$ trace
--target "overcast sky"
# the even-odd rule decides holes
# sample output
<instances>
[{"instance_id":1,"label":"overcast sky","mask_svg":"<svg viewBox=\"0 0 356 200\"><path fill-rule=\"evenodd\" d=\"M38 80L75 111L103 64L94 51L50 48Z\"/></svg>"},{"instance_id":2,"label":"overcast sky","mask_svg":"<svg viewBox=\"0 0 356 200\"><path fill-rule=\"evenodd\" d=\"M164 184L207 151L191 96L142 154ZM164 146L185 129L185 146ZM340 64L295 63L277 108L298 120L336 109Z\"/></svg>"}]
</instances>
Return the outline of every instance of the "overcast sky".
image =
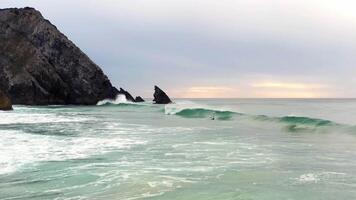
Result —
<instances>
[{"instance_id":1,"label":"overcast sky","mask_svg":"<svg viewBox=\"0 0 356 200\"><path fill-rule=\"evenodd\" d=\"M348 97L356 97L356 0L350 0L102 0L98 1L82 0L26 0L0 0L0 8L29 6L37 9L66 35L103 69L115 86L124 88L136 95L151 97L153 92L153 85L158 84L171 95L177 97Z\"/></svg>"}]
</instances>

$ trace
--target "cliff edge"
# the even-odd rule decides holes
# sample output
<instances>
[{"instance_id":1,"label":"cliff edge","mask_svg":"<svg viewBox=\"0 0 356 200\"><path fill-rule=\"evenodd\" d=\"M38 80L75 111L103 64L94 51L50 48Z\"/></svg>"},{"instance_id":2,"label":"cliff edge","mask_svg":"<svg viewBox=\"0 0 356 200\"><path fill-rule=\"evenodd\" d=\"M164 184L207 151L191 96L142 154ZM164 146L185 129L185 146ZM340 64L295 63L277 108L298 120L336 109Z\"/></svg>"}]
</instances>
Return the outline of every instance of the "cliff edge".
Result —
<instances>
[{"instance_id":1,"label":"cliff edge","mask_svg":"<svg viewBox=\"0 0 356 200\"><path fill-rule=\"evenodd\" d=\"M13 104L37 105L56 104L79 104L88 105L95 104L100 100L108 98L113 98L117 95L118 91L111 83L108 78L99 67L72 42L53 25L48 20L44 19L40 12L32 8L11 8L7 9L0 9L0 89L8 94Z\"/></svg>"}]
</instances>

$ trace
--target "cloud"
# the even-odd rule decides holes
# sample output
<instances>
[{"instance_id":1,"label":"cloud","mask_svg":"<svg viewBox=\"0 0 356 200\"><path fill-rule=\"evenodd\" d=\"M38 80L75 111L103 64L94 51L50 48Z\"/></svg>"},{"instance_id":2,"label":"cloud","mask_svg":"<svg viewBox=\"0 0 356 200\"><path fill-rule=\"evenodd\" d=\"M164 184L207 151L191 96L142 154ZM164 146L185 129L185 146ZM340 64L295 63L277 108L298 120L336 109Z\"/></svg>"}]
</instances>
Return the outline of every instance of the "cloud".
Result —
<instances>
[{"instance_id":1,"label":"cloud","mask_svg":"<svg viewBox=\"0 0 356 200\"><path fill-rule=\"evenodd\" d=\"M251 84L252 90L252 94L257 97L276 98L317 98L328 97L330 88L326 85L313 83L305 83L287 82L270 81L266 82L253 83Z\"/></svg>"},{"instance_id":2,"label":"cloud","mask_svg":"<svg viewBox=\"0 0 356 200\"><path fill-rule=\"evenodd\" d=\"M115 85L125 87L134 94L152 97L152 86L157 84L164 88L171 96L184 97L344 97L356 97L355 78L356 29L354 29L356 22L355 1L351 0L223 0L149 0L108 0L96 1L90 0L64 1L30 0L26 1L14 0L1 0L0 7L16 7L32 6L38 9L89 56L95 62L101 67ZM255 74L268 74L269 77L255 77L245 80Z\"/></svg>"},{"instance_id":3,"label":"cloud","mask_svg":"<svg viewBox=\"0 0 356 200\"><path fill-rule=\"evenodd\" d=\"M323 98L328 97L323 93L311 91L297 91L279 90L256 90L252 92L254 98Z\"/></svg>"},{"instance_id":4,"label":"cloud","mask_svg":"<svg viewBox=\"0 0 356 200\"><path fill-rule=\"evenodd\" d=\"M326 88L326 85L316 84L298 83L279 82L263 82L261 83L253 83L251 86L255 88L262 88L279 89L283 89L300 90L306 90L317 89Z\"/></svg>"},{"instance_id":5,"label":"cloud","mask_svg":"<svg viewBox=\"0 0 356 200\"><path fill-rule=\"evenodd\" d=\"M227 98L232 97L232 94L236 94L237 90L238 89L222 86L195 86L184 89L183 89L173 94L181 98Z\"/></svg>"}]
</instances>

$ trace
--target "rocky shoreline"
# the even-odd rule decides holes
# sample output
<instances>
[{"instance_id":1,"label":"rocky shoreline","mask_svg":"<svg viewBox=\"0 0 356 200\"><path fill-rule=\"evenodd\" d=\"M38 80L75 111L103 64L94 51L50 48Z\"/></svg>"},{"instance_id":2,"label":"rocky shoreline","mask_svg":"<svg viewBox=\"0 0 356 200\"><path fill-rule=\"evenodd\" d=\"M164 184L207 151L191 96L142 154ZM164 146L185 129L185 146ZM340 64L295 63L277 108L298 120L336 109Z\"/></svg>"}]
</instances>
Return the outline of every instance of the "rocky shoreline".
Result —
<instances>
[{"instance_id":1,"label":"rocky shoreline","mask_svg":"<svg viewBox=\"0 0 356 200\"><path fill-rule=\"evenodd\" d=\"M52 24L42 16L40 12L33 8L25 7L27 8L16 8L0 9L0 88L3 92L0 100L0 104L7 102L7 97L13 104L32 105L49 105L53 104L60 105L94 105L99 101L105 99L114 99L119 94L124 94L128 101L137 102L142 102L145 100L139 96L134 98L130 93L123 89L118 90L110 81L98 65L97 65L71 41ZM168 96L155 85L154 102L158 104L167 103L171 102Z\"/></svg>"},{"instance_id":2,"label":"rocky shoreline","mask_svg":"<svg viewBox=\"0 0 356 200\"><path fill-rule=\"evenodd\" d=\"M2 91L0 89L0 110L8 111L9 110L13 110L11 101L9 97Z\"/></svg>"}]
</instances>

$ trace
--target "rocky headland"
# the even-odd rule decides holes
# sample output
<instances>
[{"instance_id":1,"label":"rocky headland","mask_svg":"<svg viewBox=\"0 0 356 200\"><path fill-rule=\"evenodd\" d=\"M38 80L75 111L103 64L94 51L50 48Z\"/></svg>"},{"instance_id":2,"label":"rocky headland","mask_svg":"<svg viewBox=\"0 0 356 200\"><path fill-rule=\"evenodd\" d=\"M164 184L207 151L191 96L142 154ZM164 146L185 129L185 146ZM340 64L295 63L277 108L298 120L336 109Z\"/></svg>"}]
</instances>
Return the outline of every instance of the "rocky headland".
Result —
<instances>
[{"instance_id":1,"label":"rocky headland","mask_svg":"<svg viewBox=\"0 0 356 200\"><path fill-rule=\"evenodd\" d=\"M32 105L49 105L53 104L62 105L70 104L75 105L95 105L98 101L106 99L115 99L118 94L123 94L129 102L144 102L143 98L139 96L135 98L127 91L121 88L119 90L114 87L98 65L97 65L71 41L52 24L42 16L40 12L33 8L25 7L27 8L16 8L0 9L0 109L5 108L6 109L13 104ZM172 102L165 92L155 85L154 102L157 104L166 104Z\"/></svg>"},{"instance_id":2,"label":"rocky headland","mask_svg":"<svg viewBox=\"0 0 356 200\"><path fill-rule=\"evenodd\" d=\"M100 100L108 98L115 98L119 91L113 86L108 78L96 64L72 42L53 25L47 20L43 18L40 12L32 8L11 8L9 9L0 9L0 88L8 94L14 104L36 105L59 104L81 104L88 105L95 104Z\"/></svg>"},{"instance_id":3,"label":"rocky headland","mask_svg":"<svg viewBox=\"0 0 356 200\"><path fill-rule=\"evenodd\" d=\"M12 104L10 99L4 92L0 90L0 110L1 110L5 111L12 110Z\"/></svg>"}]
</instances>

